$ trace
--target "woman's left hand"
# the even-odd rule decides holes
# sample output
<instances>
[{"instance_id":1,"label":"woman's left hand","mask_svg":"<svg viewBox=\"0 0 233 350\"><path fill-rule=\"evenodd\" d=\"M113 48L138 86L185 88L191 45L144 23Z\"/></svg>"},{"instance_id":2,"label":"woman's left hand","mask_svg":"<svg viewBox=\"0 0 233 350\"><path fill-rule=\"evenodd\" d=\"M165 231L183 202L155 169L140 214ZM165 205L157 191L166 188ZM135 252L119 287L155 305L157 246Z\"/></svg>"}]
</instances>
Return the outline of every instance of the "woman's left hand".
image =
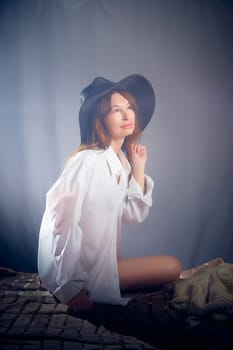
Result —
<instances>
[{"instance_id":1,"label":"woman's left hand","mask_svg":"<svg viewBox=\"0 0 233 350\"><path fill-rule=\"evenodd\" d=\"M92 306L92 302L91 302L88 291L84 289L83 289L68 302L69 310L73 312L86 312L90 310Z\"/></svg>"},{"instance_id":2,"label":"woman's left hand","mask_svg":"<svg viewBox=\"0 0 233 350\"><path fill-rule=\"evenodd\" d=\"M145 145L138 144L134 144L131 148L131 158L132 166L134 171L144 171L147 159L147 150Z\"/></svg>"},{"instance_id":3,"label":"woman's left hand","mask_svg":"<svg viewBox=\"0 0 233 350\"><path fill-rule=\"evenodd\" d=\"M142 190L143 194L145 191L145 182L144 175L145 167L147 159L147 150L145 145L137 144L136 145L132 145L131 150L131 159L132 171L132 175L140 186Z\"/></svg>"}]
</instances>

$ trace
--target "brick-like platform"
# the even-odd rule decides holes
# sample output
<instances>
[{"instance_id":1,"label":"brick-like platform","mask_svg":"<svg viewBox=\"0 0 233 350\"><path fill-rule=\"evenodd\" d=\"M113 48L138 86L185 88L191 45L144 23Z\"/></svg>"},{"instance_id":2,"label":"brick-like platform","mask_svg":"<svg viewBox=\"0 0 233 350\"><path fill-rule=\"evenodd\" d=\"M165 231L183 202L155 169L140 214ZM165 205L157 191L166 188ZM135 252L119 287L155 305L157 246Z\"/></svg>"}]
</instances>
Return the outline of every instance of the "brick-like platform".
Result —
<instances>
[{"instance_id":1,"label":"brick-like platform","mask_svg":"<svg viewBox=\"0 0 233 350\"><path fill-rule=\"evenodd\" d=\"M33 350L41 349L48 350L79 350L110 349L114 350L121 349L157 349L139 340L134 337L124 336L108 330L102 325L97 326L87 320L70 315L67 311L67 306L57 302L51 294L44 287L39 285L38 275L34 273L17 273L11 270L5 269L0 269L0 309L0 339L1 349L8 350L24 349Z\"/></svg>"},{"instance_id":2,"label":"brick-like platform","mask_svg":"<svg viewBox=\"0 0 233 350\"><path fill-rule=\"evenodd\" d=\"M0 268L0 349L5 350L79 350L110 349L114 350L123 349L181 349L233 349L233 323L211 323L211 317L204 322L204 326L188 329L185 325L186 315L177 313L169 304L173 291L172 286L168 285L156 291L145 291L132 294L133 298L126 307L120 306L94 303L93 307L87 314L71 315L68 311L66 306L60 303L40 284L37 273L18 273L9 269Z\"/></svg>"}]
</instances>

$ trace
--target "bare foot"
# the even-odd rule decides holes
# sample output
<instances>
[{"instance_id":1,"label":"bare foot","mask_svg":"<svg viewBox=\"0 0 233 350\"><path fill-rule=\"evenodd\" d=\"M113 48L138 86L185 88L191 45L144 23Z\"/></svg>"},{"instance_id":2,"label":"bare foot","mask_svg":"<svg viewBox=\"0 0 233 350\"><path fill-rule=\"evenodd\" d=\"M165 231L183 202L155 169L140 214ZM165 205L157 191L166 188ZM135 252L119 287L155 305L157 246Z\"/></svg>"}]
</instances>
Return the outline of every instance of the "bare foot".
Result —
<instances>
[{"instance_id":1,"label":"bare foot","mask_svg":"<svg viewBox=\"0 0 233 350\"><path fill-rule=\"evenodd\" d=\"M181 276L180 274L180 279L187 279L192 277L198 273L204 271L208 268L216 267L225 262L224 261L221 257L218 257L211 260L196 267L186 270L182 271Z\"/></svg>"}]
</instances>

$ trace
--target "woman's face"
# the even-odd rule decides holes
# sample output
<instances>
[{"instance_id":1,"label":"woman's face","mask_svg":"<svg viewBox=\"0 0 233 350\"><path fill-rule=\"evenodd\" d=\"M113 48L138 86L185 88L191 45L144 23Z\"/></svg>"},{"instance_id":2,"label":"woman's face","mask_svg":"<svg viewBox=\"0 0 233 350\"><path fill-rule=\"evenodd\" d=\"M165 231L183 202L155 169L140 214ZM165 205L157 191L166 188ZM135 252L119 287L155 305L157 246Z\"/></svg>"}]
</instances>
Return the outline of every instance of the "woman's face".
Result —
<instances>
[{"instance_id":1,"label":"woman's face","mask_svg":"<svg viewBox=\"0 0 233 350\"><path fill-rule=\"evenodd\" d=\"M127 136L133 134L135 127L135 113L132 106L126 98L119 93L114 93L111 97L111 102L110 111L104 119L104 124L107 131L111 139L115 141L122 140Z\"/></svg>"}]
</instances>

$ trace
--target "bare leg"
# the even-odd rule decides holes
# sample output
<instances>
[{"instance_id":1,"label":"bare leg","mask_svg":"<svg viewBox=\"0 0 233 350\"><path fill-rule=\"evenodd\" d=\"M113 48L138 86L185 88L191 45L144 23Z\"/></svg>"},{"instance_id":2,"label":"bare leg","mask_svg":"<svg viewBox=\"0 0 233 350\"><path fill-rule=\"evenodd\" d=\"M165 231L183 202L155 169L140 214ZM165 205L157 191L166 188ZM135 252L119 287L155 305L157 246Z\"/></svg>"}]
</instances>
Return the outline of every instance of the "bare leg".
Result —
<instances>
[{"instance_id":1,"label":"bare leg","mask_svg":"<svg viewBox=\"0 0 233 350\"><path fill-rule=\"evenodd\" d=\"M120 289L123 290L149 287L159 285L175 280L179 279L181 272L181 264L177 258L170 256L150 256L148 257L135 258L127 259L122 259L118 260L118 266L120 285Z\"/></svg>"}]
</instances>

